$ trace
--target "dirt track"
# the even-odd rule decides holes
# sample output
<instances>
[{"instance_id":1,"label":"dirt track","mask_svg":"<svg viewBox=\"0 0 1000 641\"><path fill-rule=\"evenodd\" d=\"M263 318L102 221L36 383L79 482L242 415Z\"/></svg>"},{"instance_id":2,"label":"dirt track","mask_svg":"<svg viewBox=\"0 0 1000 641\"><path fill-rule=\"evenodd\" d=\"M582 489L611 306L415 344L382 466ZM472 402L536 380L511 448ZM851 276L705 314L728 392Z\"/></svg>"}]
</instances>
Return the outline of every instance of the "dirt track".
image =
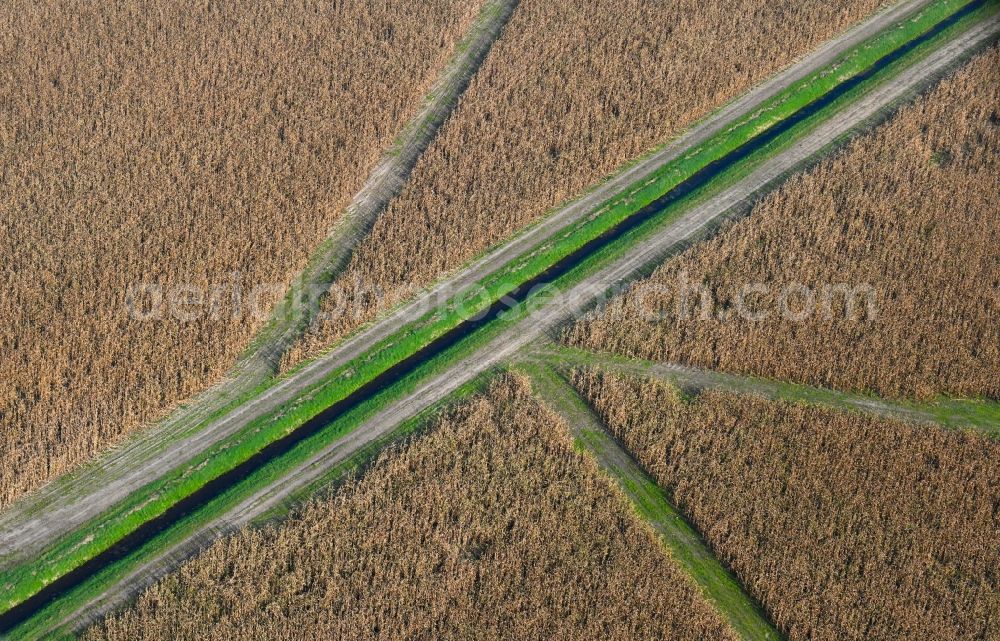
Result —
<instances>
[{"instance_id":1,"label":"dirt track","mask_svg":"<svg viewBox=\"0 0 1000 641\"><path fill-rule=\"evenodd\" d=\"M524 347L567 320L581 314L611 284L625 281L737 211L745 210L746 203L822 153L833 142L873 121L895 104L913 94L1000 33L1000 16L994 16L955 39L887 84L871 92L783 152L765 162L749 176L697 206L610 265L569 290L556 295L535 312L486 346L419 386L411 395L389 406L348 435L329 446L283 478L280 483L264 488L189 540L165 551L161 556L134 571L120 583L66 619L81 626L103 614L145 586L218 533L240 527L316 479L361 448L395 429L401 422L441 400L479 374L508 359ZM322 377L340 350L300 372L300 377L288 380L280 395L304 388L311 381Z\"/></svg>"}]
</instances>

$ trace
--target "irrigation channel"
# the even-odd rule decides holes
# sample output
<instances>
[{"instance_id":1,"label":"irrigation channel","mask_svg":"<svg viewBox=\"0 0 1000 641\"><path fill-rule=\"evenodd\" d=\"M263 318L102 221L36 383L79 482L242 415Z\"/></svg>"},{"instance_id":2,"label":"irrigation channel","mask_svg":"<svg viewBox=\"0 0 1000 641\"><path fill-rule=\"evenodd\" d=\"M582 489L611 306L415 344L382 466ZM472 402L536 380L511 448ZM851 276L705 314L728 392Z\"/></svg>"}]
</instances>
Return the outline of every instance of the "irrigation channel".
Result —
<instances>
[{"instance_id":1,"label":"irrigation channel","mask_svg":"<svg viewBox=\"0 0 1000 641\"><path fill-rule=\"evenodd\" d=\"M492 304L486 312L465 321L408 357L397 363L280 439L271 443L242 463L212 480L156 517L146 522L107 549L50 583L33 595L0 615L0 635L9 634L41 612L50 604L78 588L110 566L139 552L151 539L177 525L187 516L202 509L258 470L288 453L298 444L317 433L348 412L371 400L417 370L423 364L455 348L485 327L501 319L504 313L526 301L535 293L563 277L590 258L657 216L676 202L709 185L713 179L760 151L797 125L815 116L882 70L984 6L990 0L974 0L921 35L909 41L780 122L761 132L740 147L708 164L652 203L636 212L616 226L581 247Z\"/></svg>"}]
</instances>

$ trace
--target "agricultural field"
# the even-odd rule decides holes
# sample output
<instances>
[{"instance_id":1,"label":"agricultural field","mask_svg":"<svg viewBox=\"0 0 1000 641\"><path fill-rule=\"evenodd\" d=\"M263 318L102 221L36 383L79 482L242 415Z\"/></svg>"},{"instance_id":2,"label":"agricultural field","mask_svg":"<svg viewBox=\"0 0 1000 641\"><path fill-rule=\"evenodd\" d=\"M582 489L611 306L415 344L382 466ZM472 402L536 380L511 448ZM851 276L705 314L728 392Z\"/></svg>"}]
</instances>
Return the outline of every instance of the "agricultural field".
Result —
<instances>
[{"instance_id":1,"label":"agricultural field","mask_svg":"<svg viewBox=\"0 0 1000 641\"><path fill-rule=\"evenodd\" d=\"M207 3L201 2L23 2L16 0L0 7L0 94L5 114L0 127L0 251L4 252L0 272L0 432L0 506L78 464L217 380L234 363L391 143L478 12L477 0L440 0L403 4L376 0ZM159 306L143 284L154 284L163 295Z\"/></svg>"},{"instance_id":2,"label":"agricultural field","mask_svg":"<svg viewBox=\"0 0 1000 641\"><path fill-rule=\"evenodd\" d=\"M209 2L16 2L0 11L0 103L12 117L0 123L0 282L5 323L0 338L0 639L644 639L776 641L986 640L1000 636L1000 490L1000 257L991 232L1000 224L1000 4L994 0L690 2L496 0Z\"/></svg>"},{"instance_id":3,"label":"agricultural field","mask_svg":"<svg viewBox=\"0 0 1000 641\"><path fill-rule=\"evenodd\" d=\"M852 143L847 149L792 180L754 207L751 215L711 240L667 261L648 279L635 285L625 296L577 323L563 336L566 344L645 358L896 397L932 399L939 395L1000 399L1000 248L989 231L1000 227L1000 82L1000 50L995 46L874 131Z\"/></svg>"},{"instance_id":4,"label":"agricultural field","mask_svg":"<svg viewBox=\"0 0 1000 641\"><path fill-rule=\"evenodd\" d=\"M997 476L1000 472L1000 442L979 435L713 390L689 398L667 383L577 369L573 382L613 433L650 473L763 607L788 640L988 639L1000 632L995 570L1000 556Z\"/></svg>"},{"instance_id":5,"label":"agricultural field","mask_svg":"<svg viewBox=\"0 0 1000 641\"><path fill-rule=\"evenodd\" d=\"M475 637L515 639L736 639L652 535L626 508L592 461L574 450L566 426L534 398L525 379L508 374L494 380L487 391L443 414L420 436L383 454L362 477L339 488L331 498L314 501L290 521L266 530L249 531L219 542L141 596L135 606L92 629L82 637L91 641L277 639L451 639Z\"/></svg>"},{"instance_id":6,"label":"agricultural field","mask_svg":"<svg viewBox=\"0 0 1000 641\"><path fill-rule=\"evenodd\" d=\"M699 119L881 6L879 0L798 1L683 2L523 0L453 115L417 165L403 192L394 200L359 246L324 306L325 315L287 356L286 368L331 343L429 283L466 262L622 166L663 143Z\"/></svg>"}]
</instances>

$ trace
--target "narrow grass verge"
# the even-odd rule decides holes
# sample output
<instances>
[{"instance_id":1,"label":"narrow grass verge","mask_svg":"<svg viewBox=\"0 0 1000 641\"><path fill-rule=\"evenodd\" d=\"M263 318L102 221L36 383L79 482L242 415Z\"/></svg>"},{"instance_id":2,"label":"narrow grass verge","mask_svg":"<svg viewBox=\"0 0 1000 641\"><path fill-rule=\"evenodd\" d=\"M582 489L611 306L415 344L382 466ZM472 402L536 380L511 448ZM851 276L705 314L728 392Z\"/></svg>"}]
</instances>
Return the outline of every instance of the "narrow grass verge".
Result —
<instances>
[{"instance_id":1,"label":"narrow grass verge","mask_svg":"<svg viewBox=\"0 0 1000 641\"><path fill-rule=\"evenodd\" d=\"M537 395L567 421L578 447L593 456L601 468L617 485L636 513L652 527L677 561L692 578L738 634L747 641L775 640L783 638L728 569L716 558L699 534L669 501L663 491L602 426L599 420L564 378L553 368L545 364L525 362L517 366L529 376Z\"/></svg>"},{"instance_id":2,"label":"narrow grass verge","mask_svg":"<svg viewBox=\"0 0 1000 641\"><path fill-rule=\"evenodd\" d=\"M826 406L846 411L874 413L911 421L933 423L947 428L972 430L995 438L1000 438L1000 403L994 400L941 398L931 402L921 402L885 399L877 396L852 393L790 382L738 375L656 362L599 352L593 352L551 343L540 348L535 357L542 361L554 363L567 367L594 367L668 381L684 389L721 389L741 393L755 394L772 399Z\"/></svg>"}]
</instances>

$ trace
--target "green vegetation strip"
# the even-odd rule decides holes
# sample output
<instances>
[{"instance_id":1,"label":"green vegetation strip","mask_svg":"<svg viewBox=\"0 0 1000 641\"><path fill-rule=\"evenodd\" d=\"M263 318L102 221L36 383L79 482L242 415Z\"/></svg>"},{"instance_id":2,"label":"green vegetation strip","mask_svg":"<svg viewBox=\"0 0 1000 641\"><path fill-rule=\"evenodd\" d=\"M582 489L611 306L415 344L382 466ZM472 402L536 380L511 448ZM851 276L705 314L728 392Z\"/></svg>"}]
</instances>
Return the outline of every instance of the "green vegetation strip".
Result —
<instances>
[{"instance_id":1,"label":"green vegetation strip","mask_svg":"<svg viewBox=\"0 0 1000 641\"><path fill-rule=\"evenodd\" d=\"M594 457L603 471L616 482L638 515L652 526L673 557L692 578L741 638L748 641L775 640L783 638L735 578L714 555L700 535L671 503L664 492L602 426L599 420L566 380L546 364L526 363L518 366L532 378L535 393L566 419L579 447Z\"/></svg>"},{"instance_id":2,"label":"green vegetation strip","mask_svg":"<svg viewBox=\"0 0 1000 641\"><path fill-rule=\"evenodd\" d=\"M51 581L105 550L141 524L161 514L172 505L283 436L454 327L485 309L488 305L611 228L712 161L718 159L822 93L817 87L831 88L905 42L921 34L962 4L956 1L942 0L899 27L892 28L850 53L826 71L801 82L702 147L675 161L626 195L610 200L595 217L576 225L551 242L485 280L476 296L455 301L371 348L364 356L337 371L296 401L269 416L254 421L238 434L205 452L181 468L136 491L126 502L63 538L35 560L0 575L0 584L6 588L5 607L24 601ZM771 145L713 181L713 188L721 188L746 174L763 159L785 147L823 120L834 110L903 65L902 60L808 122L802 123ZM632 244L707 194L700 192L681 201L597 255L592 256L559 283L568 284L625 252ZM481 330L459 350L450 351L418 370L421 375L442 367L467 350L499 332L508 322L492 323L490 332ZM339 438L357 426L360 407L312 438L322 435L325 442ZM371 410L383 406L412 384L416 373L392 388L393 394L381 394L364 405ZM904 58L911 62L928 51L931 43ZM286 470L295 457L281 457L280 465ZM253 477L264 483L266 475L261 472Z\"/></svg>"},{"instance_id":3,"label":"green vegetation strip","mask_svg":"<svg viewBox=\"0 0 1000 641\"><path fill-rule=\"evenodd\" d=\"M551 344L537 354L538 359L564 367L593 367L668 381L684 387L720 389L745 394L757 394L771 399L825 406L840 410L886 415L904 420L934 423L946 428L971 430L993 438L1000 438L1000 402L994 400L941 398L927 402L899 399L888 399L870 394L852 393L790 382L671 365L605 353L593 352Z\"/></svg>"},{"instance_id":4,"label":"green vegetation strip","mask_svg":"<svg viewBox=\"0 0 1000 641\"><path fill-rule=\"evenodd\" d=\"M388 404L411 394L419 383L447 368L453 359L480 349L487 336L475 335L452 352L448 352L426 362L411 374L336 420L317 433L297 444L292 450L255 471L198 510L193 512L147 541L139 550L105 567L85 583L55 600L10 634L9 639L36 639L50 636L56 631L68 632L63 625L74 626L73 619L64 624L68 617L117 584L131 572L191 537L207 525L223 517L262 488L278 482L292 469L306 462L330 444L353 430ZM436 411L481 389L489 374L483 374L462 386L447 399L429 408L363 447L329 469L319 478L251 521L255 525L261 525L287 513L295 500L305 498L308 491L325 490L358 472L388 444L402 437L416 433ZM494 336L501 328L496 326L489 336Z\"/></svg>"}]
</instances>

